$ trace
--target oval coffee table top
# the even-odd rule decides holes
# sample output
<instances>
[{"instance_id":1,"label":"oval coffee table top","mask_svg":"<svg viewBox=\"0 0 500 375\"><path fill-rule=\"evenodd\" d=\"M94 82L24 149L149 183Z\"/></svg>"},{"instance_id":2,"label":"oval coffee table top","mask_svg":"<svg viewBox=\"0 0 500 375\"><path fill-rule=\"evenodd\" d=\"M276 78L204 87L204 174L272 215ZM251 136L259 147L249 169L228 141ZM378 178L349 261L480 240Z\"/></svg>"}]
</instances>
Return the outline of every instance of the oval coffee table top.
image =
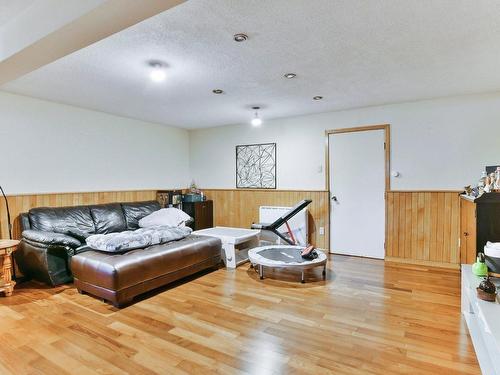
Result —
<instances>
[{"instance_id":1,"label":"oval coffee table top","mask_svg":"<svg viewBox=\"0 0 500 375\"><path fill-rule=\"evenodd\" d=\"M249 250L248 255L251 263L271 267L281 267L308 268L318 266L327 262L327 256L321 251L317 250L318 258L311 260L304 259L300 255L304 247L300 246L280 245L271 245L259 247Z\"/></svg>"}]
</instances>

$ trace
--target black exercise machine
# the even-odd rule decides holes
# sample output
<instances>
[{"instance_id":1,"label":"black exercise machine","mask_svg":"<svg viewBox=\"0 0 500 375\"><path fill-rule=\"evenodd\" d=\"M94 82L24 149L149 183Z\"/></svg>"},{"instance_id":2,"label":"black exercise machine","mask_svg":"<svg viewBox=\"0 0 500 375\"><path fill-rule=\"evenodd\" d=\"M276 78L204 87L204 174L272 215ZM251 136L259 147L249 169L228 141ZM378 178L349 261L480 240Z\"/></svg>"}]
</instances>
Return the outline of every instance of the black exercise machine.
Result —
<instances>
[{"instance_id":1,"label":"black exercise machine","mask_svg":"<svg viewBox=\"0 0 500 375\"><path fill-rule=\"evenodd\" d=\"M289 245L295 245L296 241L294 237L291 229L288 223L288 221L296 215L311 203L312 203L312 200L307 199L301 201L287 212L272 223L269 224L265 223L252 224L251 229L259 229L265 231L269 231L275 234L282 239ZM287 229L290 239L287 238L281 233L277 230L283 225L286 225Z\"/></svg>"}]
</instances>

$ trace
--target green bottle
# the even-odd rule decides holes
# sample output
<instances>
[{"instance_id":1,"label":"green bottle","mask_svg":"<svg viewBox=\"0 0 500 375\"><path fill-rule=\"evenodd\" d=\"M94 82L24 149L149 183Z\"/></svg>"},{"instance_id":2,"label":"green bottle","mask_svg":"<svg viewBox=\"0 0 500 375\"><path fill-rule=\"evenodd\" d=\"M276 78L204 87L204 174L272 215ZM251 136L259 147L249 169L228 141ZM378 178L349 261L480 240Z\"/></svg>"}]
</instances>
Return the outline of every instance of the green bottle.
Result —
<instances>
[{"instance_id":1,"label":"green bottle","mask_svg":"<svg viewBox=\"0 0 500 375\"><path fill-rule=\"evenodd\" d=\"M484 253L479 253L477 254L477 258L476 262L472 266L472 272L477 276L487 276L488 274L488 269L485 263L485 258Z\"/></svg>"}]
</instances>

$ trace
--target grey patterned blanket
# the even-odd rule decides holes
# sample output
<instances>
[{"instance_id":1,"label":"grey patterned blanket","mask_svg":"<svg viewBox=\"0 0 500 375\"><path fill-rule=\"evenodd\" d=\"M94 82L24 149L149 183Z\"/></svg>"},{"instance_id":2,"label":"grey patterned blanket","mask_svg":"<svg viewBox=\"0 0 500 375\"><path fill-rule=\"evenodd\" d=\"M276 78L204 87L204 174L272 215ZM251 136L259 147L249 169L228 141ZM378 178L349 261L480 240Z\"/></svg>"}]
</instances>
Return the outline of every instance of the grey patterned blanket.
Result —
<instances>
[{"instance_id":1,"label":"grey patterned blanket","mask_svg":"<svg viewBox=\"0 0 500 375\"><path fill-rule=\"evenodd\" d=\"M169 242L187 237L193 231L188 227L181 227L155 226L153 227L143 228L133 231L127 231L118 233L100 234L89 236L86 240L87 245L91 248L96 250L115 253L116 252L123 252L131 250Z\"/></svg>"}]
</instances>

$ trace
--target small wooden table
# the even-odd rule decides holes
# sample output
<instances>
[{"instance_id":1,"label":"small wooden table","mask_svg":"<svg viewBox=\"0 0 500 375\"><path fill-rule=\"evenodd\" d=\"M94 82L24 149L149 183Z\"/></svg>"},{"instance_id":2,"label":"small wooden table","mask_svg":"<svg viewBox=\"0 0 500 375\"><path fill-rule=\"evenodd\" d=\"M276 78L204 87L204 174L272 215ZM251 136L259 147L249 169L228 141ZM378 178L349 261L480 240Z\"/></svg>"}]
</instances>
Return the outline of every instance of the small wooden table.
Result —
<instances>
[{"instance_id":1,"label":"small wooden table","mask_svg":"<svg viewBox=\"0 0 500 375\"><path fill-rule=\"evenodd\" d=\"M0 282L0 292L4 292L5 296L7 297L12 295L14 287L16 283L12 279L12 262L11 255L15 250L20 241L16 240L0 240L0 268L2 272Z\"/></svg>"}]
</instances>

